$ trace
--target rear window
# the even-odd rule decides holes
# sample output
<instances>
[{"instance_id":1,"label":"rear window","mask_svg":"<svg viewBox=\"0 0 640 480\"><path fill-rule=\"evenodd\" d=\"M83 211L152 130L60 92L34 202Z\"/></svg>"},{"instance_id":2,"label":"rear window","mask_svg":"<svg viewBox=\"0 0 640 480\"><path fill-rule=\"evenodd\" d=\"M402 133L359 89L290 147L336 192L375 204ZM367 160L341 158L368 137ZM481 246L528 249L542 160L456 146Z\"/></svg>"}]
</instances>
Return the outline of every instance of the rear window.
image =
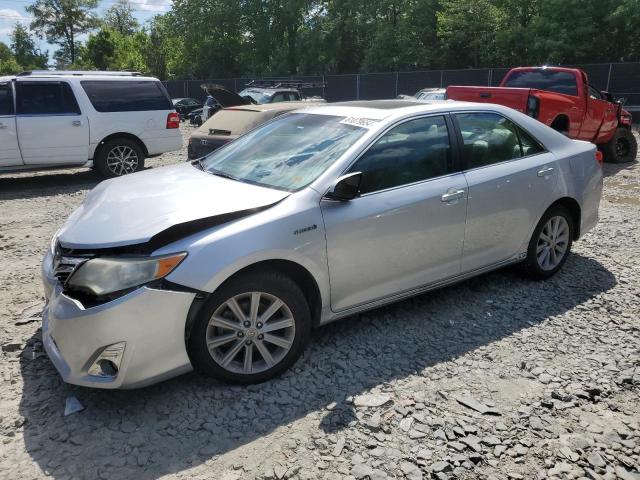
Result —
<instances>
[{"instance_id":1,"label":"rear window","mask_svg":"<svg viewBox=\"0 0 640 480\"><path fill-rule=\"evenodd\" d=\"M258 111L239 109L224 109L219 111L203 124L199 129L200 133L208 134L213 130L229 131L231 135L240 135L271 119L275 116L274 112L268 111L264 112Z\"/></svg>"},{"instance_id":2,"label":"rear window","mask_svg":"<svg viewBox=\"0 0 640 480\"><path fill-rule=\"evenodd\" d=\"M162 84L158 81L130 81L89 80L80 82L95 109L100 112L124 112L139 111L172 110L173 106Z\"/></svg>"},{"instance_id":3,"label":"rear window","mask_svg":"<svg viewBox=\"0 0 640 480\"><path fill-rule=\"evenodd\" d=\"M558 71L544 70L536 70L534 71L517 71L509 75L504 85L505 87L518 88L528 88L545 90L568 95L578 96L576 80L575 76L571 73Z\"/></svg>"}]
</instances>

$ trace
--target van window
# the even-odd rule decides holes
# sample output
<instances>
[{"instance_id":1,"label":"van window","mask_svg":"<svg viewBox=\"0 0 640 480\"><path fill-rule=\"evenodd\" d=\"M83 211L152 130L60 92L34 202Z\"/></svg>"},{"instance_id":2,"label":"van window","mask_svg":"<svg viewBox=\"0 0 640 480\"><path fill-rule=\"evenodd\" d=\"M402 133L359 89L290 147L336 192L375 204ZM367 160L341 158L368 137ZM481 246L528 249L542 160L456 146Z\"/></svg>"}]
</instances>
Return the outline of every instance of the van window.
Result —
<instances>
[{"instance_id":1,"label":"van window","mask_svg":"<svg viewBox=\"0 0 640 480\"><path fill-rule=\"evenodd\" d=\"M167 110L174 110L171 101L160 81L124 81L102 80L84 80L81 84L93 106L98 112L121 112Z\"/></svg>"},{"instance_id":2,"label":"van window","mask_svg":"<svg viewBox=\"0 0 640 480\"><path fill-rule=\"evenodd\" d=\"M41 82L17 82L17 113L20 115L52 115L79 114L81 113L70 85L65 82Z\"/></svg>"},{"instance_id":3,"label":"van window","mask_svg":"<svg viewBox=\"0 0 640 480\"><path fill-rule=\"evenodd\" d=\"M4 84L0 84L0 115L13 115L14 111L13 104L13 97L11 85L6 83Z\"/></svg>"}]
</instances>

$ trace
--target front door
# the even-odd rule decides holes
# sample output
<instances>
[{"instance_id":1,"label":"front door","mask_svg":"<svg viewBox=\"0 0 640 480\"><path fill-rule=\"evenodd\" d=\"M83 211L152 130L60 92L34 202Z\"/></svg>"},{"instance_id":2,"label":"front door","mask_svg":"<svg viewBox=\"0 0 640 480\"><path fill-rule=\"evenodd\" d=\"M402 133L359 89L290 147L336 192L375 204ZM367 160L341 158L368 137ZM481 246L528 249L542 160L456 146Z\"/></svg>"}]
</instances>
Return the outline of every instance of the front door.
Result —
<instances>
[{"instance_id":1,"label":"front door","mask_svg":"<svg viewBox=\"0 0 640 480\"><path fill-rule=\"evenodd\" d=\"M23 160L26 165L47 165L82 164L88 161L89 141L89 127L86 115L82 115L70 85L64 81L16 81L17 95L17 128Z\"/></svg>"},{"instance_id":2,"label":"front door","mask_svg":"<svg viewBox=\"0 0 640 480\"><path fill-rule=\"evenodd\" d=\"M14 107L13 89L11 83L0 83L0 167L9 166L22 165L22 161L18 145Z\"/></svg>"},{"instance_id":3,"label":"front door","mask_svg":"<svg viewBox=\"0 0 640 480\"><path fill-rule=\"evenodd\" d=\"M532 231L554 191L558 173L555 157L529 134L504 117L495 113L478 112L455 115L462 138L466 180L469 188L466 226L462 264L463 273L498 264L524 253Z\"/></svg>"},{"instance_id":4,"label":"front door","mask_svg":"<svg viewBox=\"0 0 640 480\"><path fill-rule=\"evenodd\" d=\"M401 293L459 274L465 226L467 185L463 174L455 173L447 123L444 116L432 116L408 120L385 133L359 158L349 171L362 173L361 196L347 202L322 200L321 207L325 223L331 292L331 303L333 311L339 311Z\"/></svg>"}]
</instances>

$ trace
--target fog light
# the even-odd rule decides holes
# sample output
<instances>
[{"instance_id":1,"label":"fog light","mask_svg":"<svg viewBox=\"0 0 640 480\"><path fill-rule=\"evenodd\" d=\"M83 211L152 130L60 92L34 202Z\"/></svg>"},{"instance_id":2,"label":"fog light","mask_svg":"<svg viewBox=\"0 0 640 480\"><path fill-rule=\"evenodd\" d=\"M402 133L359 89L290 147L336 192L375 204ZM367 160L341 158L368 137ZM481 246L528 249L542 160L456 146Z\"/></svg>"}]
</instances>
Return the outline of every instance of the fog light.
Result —
<instances>
[{"instance_id":1,"label":"fog light","mask_svg":"<svg viewBox=\"0 0 640 480\"><path fill-rule=\"evenodd\" d=\"M115 344L105 347L88 370L88 375L103 377L113 377L117 376L125 349L126 342L120 342Z\"/></svg>"}]
</instances>

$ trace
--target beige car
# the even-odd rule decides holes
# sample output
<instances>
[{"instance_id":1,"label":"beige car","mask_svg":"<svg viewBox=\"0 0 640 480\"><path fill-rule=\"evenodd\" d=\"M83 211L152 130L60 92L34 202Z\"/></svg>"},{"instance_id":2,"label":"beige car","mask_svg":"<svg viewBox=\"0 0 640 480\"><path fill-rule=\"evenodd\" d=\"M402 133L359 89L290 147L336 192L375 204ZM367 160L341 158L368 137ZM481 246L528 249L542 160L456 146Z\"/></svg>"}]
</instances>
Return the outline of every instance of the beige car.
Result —
<instances>
[{"instance_id":1,"label":"beige car","mask_svg":"<svg viewBox=\"0 0 640 480\"><path fill-rule=\"evenodd\" d=\"M188 143L188 156L190 160L201 158L243 134L272 119L289 112L312 106L317 107L320 102L298 101L294 102L283 102L268 104L241 105L222 109L215 114L195 131L190 137Z\"/></svg>"}]
</instances>

